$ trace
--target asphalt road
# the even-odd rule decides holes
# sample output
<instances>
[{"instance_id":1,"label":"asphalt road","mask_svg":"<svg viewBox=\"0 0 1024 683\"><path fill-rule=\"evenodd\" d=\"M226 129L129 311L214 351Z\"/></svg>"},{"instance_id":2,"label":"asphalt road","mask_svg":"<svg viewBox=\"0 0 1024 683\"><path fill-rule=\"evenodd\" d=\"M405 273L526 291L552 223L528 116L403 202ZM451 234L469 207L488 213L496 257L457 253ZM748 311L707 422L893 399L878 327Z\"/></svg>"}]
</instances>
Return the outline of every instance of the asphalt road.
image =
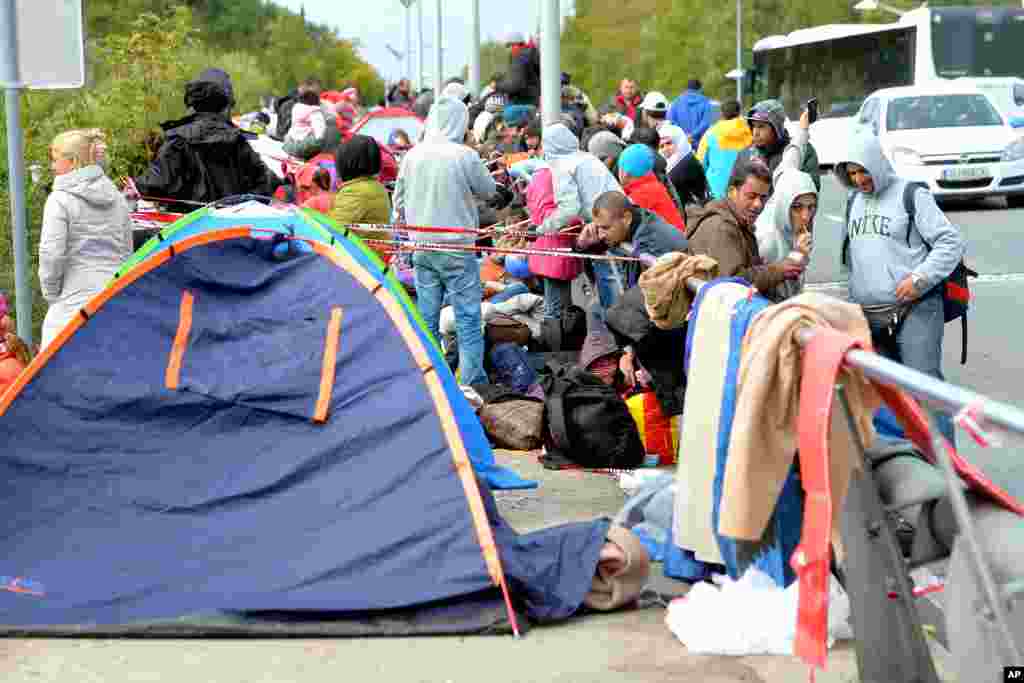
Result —
<instances>
[{"instance_id":1,"label":"asphalt road","mask_svg":"<svg viewBox=\"0 0 1024 683\"><path fill-rule=\"evenodd\" d=\"M663 625L664 610L653 608L569 621L553 627L536 628L521 640L504 637L349 640L0 640L0 679L13 683L202 681L220 683L374 681L453 683L488 681L494 683L605 683L618 682L785 683L807 679L807 669L792 657L714 657L690 655ZM1024 406L1024 362L1022 353L1024 285L1024 241L1024 210L1007 211L1000 202L989 201L949 207L949 215L965 232L969 241L969 261L984 277L972 286L977 298L972 312L969 364L959 367L959 326L949 324L946 335L946 372L949 380L1000 400ZM613 480L604 476L545 472L524 454L500 454L499 459L543 483L536 492L499 493L499 504L512 525L524 530L616 513L625 499ZM809 274L810 285L835 292L842 277L838 261L844 198L835 182L826 178L816 233L816 249ZM817 676L822 683L856 682L856 663L849 644L841 644L830 653L827 670ZM684 593L687 586L658 577L658 586L662 591ZM944 680L951 680L947 660L939 652L939 666ZM961 436L962 446L968 457L975 447Z\"/></svg>"}]
</instances>

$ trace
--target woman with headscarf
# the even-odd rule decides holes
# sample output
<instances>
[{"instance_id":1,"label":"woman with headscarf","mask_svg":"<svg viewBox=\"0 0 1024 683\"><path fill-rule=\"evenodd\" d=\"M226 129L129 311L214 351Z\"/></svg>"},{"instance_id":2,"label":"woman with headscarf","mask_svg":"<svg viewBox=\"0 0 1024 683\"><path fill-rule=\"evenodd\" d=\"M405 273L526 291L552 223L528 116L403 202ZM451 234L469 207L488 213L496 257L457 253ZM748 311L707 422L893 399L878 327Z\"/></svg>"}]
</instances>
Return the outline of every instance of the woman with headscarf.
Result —
<instances>
[{"instance_id":1,"label":"woman with headscarf","mask_svg":"<svg viewBox=\"0 0 1024 683\"><path fill-rule=\"evenodd\" d=\"M369 136L356 135L341 145L336 156L336 172L341 185L335 198L331 217L340 225L365 224L389 224L391 212L391 203L386 189L379 181L377 177L381 170L381 151L375 139ZM364 239L390 240L392 235L389 231L352 227L353 232ZM383 259L390 251L381 245L370 245Z\"/></svg>"},{"instance_id":2,"label":"woman with headscarf","mask_svg":"<svg viewBox=\"0 0 1024 683\"><path fill-rule=\"evenodd\" d=\"M659 130L659 151L667 161L667 175L677 192L685 208L691 205L703 206L709 200L710 190L704 172L703 166L695 156L687 135L683 129L673 124L664 124Z\"/></svg>"}]
</instances>

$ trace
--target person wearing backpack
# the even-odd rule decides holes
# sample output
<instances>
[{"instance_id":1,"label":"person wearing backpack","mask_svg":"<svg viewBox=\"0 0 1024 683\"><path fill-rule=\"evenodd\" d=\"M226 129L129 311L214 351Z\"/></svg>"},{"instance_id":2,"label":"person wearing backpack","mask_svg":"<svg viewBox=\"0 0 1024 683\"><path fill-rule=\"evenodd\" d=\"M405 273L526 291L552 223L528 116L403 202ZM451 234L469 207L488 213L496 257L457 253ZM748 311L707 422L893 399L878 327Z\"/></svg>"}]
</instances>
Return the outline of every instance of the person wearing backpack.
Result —
<instances>
[{"instance_id":1,"label":"person wearing backpack","mask_svg":"<svg viewBox=\"0 0 1024 683\"><path fill-rule=\"evenodd\" d=\"M836 164L835 173L839 182L850 191L842 253L849 270L849 299L862 307L871 328L873 344L878 352L909 367L942 380L941 362L945 315L946 281L962 261L966 246L963 236L939 208L928 189L898 177L883 153L878 138L870 133L860 133L851 140L846 159ZM935 416L942 434L953 444L954 430L950 416L937 412Z\"/></svg>"}]
</instances>

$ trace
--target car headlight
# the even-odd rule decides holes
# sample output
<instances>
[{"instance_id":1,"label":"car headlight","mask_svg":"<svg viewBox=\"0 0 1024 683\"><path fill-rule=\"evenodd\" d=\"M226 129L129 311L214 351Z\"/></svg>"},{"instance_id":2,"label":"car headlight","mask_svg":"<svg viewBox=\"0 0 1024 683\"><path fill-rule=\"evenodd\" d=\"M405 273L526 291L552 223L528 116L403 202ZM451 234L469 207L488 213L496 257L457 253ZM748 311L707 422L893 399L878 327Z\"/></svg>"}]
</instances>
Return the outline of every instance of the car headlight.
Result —
<instances>
[{"instance_id":1,"label":"car headlight","mask_svg":"<svg viewBox=\"0 0 1024 683\"><path fill-rule=\"evenodd\" d=\"M893 149L891 153L893 163L899 165L924 165L920 155L913 150L908 148L899 147Z\"/></svg>"},{"instance_id":2,"label":"car headlight","mask_svg":"<svg viewBox=\"0 0 1024 683\"><path fill-rule=\"evenodd\" d=\"M1024 138L1018 138L1018 139L1010 143L1004 150L1002 154L1002 161L1016 161L1024 159Z\"/></svg>"}]
</instances>

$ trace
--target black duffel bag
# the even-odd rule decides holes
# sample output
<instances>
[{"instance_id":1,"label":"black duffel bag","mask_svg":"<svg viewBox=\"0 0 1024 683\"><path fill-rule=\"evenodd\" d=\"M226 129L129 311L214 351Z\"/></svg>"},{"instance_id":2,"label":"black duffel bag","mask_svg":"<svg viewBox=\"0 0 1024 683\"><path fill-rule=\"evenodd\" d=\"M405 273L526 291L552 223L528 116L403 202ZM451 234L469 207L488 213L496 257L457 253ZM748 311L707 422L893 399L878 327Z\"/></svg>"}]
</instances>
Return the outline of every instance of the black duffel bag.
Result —
<instances>
[{"instance_id":1,"label":"black duffel bag","mask_svg":"<svg viewBox=\"0 0 1024 683\"><path fill-rule=\"evenodd\" d=\"M573 466L589 468L634 469L644 461L645 451L637 426L626 404L613 387L606 385L597 377L573 365L560 365L549 364L540 382L546 394L544 441L546 453L541 462L549 469L560 469Z\"/></svg>"}]
</instances>

